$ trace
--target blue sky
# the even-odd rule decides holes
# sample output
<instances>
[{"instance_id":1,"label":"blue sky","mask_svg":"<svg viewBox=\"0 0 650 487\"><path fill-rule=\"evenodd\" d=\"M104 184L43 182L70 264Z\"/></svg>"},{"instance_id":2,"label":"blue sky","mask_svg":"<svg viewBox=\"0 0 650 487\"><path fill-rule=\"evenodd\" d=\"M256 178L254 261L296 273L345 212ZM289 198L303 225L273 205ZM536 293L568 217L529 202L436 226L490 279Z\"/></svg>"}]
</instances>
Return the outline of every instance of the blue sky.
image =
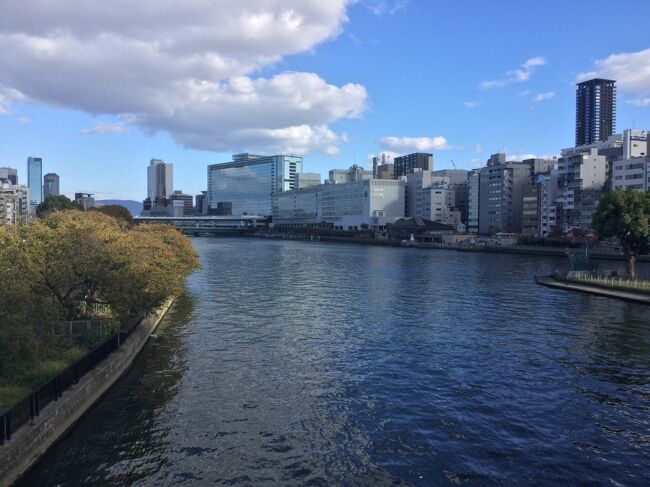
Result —
<instances>
[{"instance_id":1,"label":"blue sky","mask_svg":"<svg viewBox=\"0 0 650 487\"><path fill-rule=\"evenodd\" d=\"M233 34L217 34L194 18L181 18L165 27L165 38L174 40L179 69L173 57L155 64L146 48L134 55L142 40L134 34L140 22L166 21L147 18L148 13L120 12L129 3L118 0L84 13L47 11L39 0L27 0L0 7L0 18L19 20L0 25L0 87L0 164L18 168L21 180L26 181L26 158L32 154L44 158L44 172L59 172L63 193L94 192L101 198L143 199L146 193L146 167L151 156L174 163L174 187L195 195L206 187L206 164L229 161L232 153L247 150L272 153L282 146L304 154L304 170L322 173L356 163L367 164L369 154L385 151L404 153L431 146L437 168L457 167L471 168L483 163L492 152L504 150L511 155L553 155L574 143L575 80L587 73L619 78L617 128L650 128L650 38L647 33L648 16L639 2L573 1L358 1L332 0L332 7L315 8L306 13L300 3L276 1L279 25L264 31L263 45L238 37L235 24ZM242 19L251 12L238 10L237 2L193 0L198 10L212 11L212 23L227 17ZM204 105L214 87L196 82L228 83L226 94ZM206 29L206 37L186 38L187 22ZM215 63L210 56L189 62L194 50L221 56L229 63ZM283 25L300 26L289 34L278 33ZM43 35L30 21L50 26ZM235 91L239 101L232 106L230 97ZM111 20L99 8L111 8Z\"/></svg>"}]
</instances>

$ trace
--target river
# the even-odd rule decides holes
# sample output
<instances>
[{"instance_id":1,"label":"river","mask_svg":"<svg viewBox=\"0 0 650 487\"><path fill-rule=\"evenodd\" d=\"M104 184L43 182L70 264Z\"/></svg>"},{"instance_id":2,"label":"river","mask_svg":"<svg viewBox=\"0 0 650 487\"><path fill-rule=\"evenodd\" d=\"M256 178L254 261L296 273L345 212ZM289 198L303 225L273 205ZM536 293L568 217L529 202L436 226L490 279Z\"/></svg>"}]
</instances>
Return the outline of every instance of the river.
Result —
<instances>
[{"instance_id":1,"label":"river","mask_svg":"<svg viewBox=\"0 0 650 487\"><path fill-rule=\"evenodd\" d=\"M565 267L565 259L541 257L285 241L199 238L192 240L201 257L202 269L188 279L186 295L180 296L157 330L160 340L150 340L129 373L25 476L20 485L533 485L642 485L650 473L650 307L537 286L532 276Z\"/></svg>"}]
</instances>

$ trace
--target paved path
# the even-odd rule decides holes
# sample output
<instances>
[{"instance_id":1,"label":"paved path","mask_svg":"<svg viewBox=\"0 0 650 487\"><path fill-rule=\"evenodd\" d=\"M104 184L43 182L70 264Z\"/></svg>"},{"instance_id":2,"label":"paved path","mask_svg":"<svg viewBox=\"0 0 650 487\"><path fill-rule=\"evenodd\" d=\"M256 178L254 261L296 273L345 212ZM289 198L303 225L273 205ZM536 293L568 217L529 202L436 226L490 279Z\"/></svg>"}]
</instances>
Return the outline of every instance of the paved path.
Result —
<instances>
[{"instance_id":1,"label":"paved path","mask_svg":"<svg viewBox=\"0 0 650 487\"><path fill-rule=\"evenodd\" d=\"M551 276L535 276L535 280L538 284L550 287L587 293L607 297L646 304L650 304L650 295L628 291L613 289L609 289L593 286L586 284L570 283L556 280Z\"/></svg>"}]
</instances>

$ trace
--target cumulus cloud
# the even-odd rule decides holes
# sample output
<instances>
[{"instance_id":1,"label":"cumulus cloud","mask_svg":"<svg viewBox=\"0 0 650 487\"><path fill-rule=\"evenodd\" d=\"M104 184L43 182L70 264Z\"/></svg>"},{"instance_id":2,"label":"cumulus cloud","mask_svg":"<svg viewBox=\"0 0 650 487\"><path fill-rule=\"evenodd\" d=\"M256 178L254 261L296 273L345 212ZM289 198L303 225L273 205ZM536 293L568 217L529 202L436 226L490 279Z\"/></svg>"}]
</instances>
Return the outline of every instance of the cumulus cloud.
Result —
<instances>
[{"instance_id":1,"label":"cumulus cloud","mask_svg":"<svg viewBox=\"0 0 650 487\"><path fill-rule=\"evenodd\" d=\"M222 151L246 149L262 151L292 151L299 154L319 149L328 154L336 153L343 137L333 132L327 125L343 118L359 117L365 111L367 95L364 86L351 83L340 86L329 84L314 73L285 72L269 77L259 76L260 71L288 55L309 51L319 44L338 35L347 19L348 0L250 0L246 2L231 0L188 0L183 2L87 0L83 8L66 0L25 0L0 3L0 107L19 99L98 114L115 115L148 131L166 130L181 144L198 149Z\"/></svg>"},{"instance_id":2,"label":"cumulus cloud","mask_svg":"<svg viewBox=\"0 0 650 487\"><path fill-rule=\"evenodd\" d=\"M501 78L494 80L484 81L479 84L479 88L484 89L489 89L501 87L516 83L527 81L529 80L532 74L537 67L547 64L545 57L532 57L525 61L519 68L508 71Z\"/></svg>"},{"instance_id":3,"label":"cumulus cloud","mask_svg":"<svg viewBox=\"0 0 650 487\"><path fill-rule=\"evenodd\" d=\"M401 153L414 152L427 152L435 150L444 150L452 148L447 143L446 138L441 136L429 137L402 137L388 136L380 139L378 143L381 148L385 150Z\"/></svg>"},{"instance_id":4,"label":"cumulus cloud","mask_svg":"<svg viewBox=\"0 0 650 487\"><path fill-rule=\"evenodd\" d=\"M98 121L93 127L84 129L83 128L82 133L87 134L120 134L128 132L130 130L124 124L119 122L115 123L102 121Z\"/></svg>"},{"instance_id":5,"label":"cumulus cloud","mask_svg":"<svg viewBox=\"0 0 650 487\"><path fill-rule=\"evenodd\" d=\"M549 100L554 97L555 93L551 91L552 92L546 92L540 93L534 96L533 98L533 102L540 102L544 101Z\"/></svg>"},{"instance_id":6,"label":"cumulus cloud","mask_svg":"<svg viewBox=\"0 0 650 487\"><path fill-rule=\"evenodd\" d=\"M589 72L581 73L577 76L576 82L584 81L593 78L603 78L616 80L616 85L619 90L631 93L643 94L650 93L650 48L641 51L616 54L613 54L604 59L595 61L593 69Z\"/></svg>"}]
</instances>

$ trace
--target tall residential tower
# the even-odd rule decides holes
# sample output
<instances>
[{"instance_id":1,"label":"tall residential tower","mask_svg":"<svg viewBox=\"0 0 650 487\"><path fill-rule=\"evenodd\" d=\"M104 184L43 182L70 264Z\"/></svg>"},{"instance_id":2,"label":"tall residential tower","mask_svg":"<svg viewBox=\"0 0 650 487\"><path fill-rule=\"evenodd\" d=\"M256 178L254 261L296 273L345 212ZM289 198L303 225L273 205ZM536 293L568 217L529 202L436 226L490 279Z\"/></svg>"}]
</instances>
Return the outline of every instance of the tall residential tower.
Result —
<instances>
[{"instance_id":1,"label":"tall residential tower","mask_svg":"<svg viewBox=\"0 0 650 487\"><path fill-rule=\"evenodd\" d=\"M596 78L578 83L576 93L576 134L575 143L576 147L606 140L611 135L615 133L616 115L616 89L614 80Z\"/></svg>"}]
</instances>

